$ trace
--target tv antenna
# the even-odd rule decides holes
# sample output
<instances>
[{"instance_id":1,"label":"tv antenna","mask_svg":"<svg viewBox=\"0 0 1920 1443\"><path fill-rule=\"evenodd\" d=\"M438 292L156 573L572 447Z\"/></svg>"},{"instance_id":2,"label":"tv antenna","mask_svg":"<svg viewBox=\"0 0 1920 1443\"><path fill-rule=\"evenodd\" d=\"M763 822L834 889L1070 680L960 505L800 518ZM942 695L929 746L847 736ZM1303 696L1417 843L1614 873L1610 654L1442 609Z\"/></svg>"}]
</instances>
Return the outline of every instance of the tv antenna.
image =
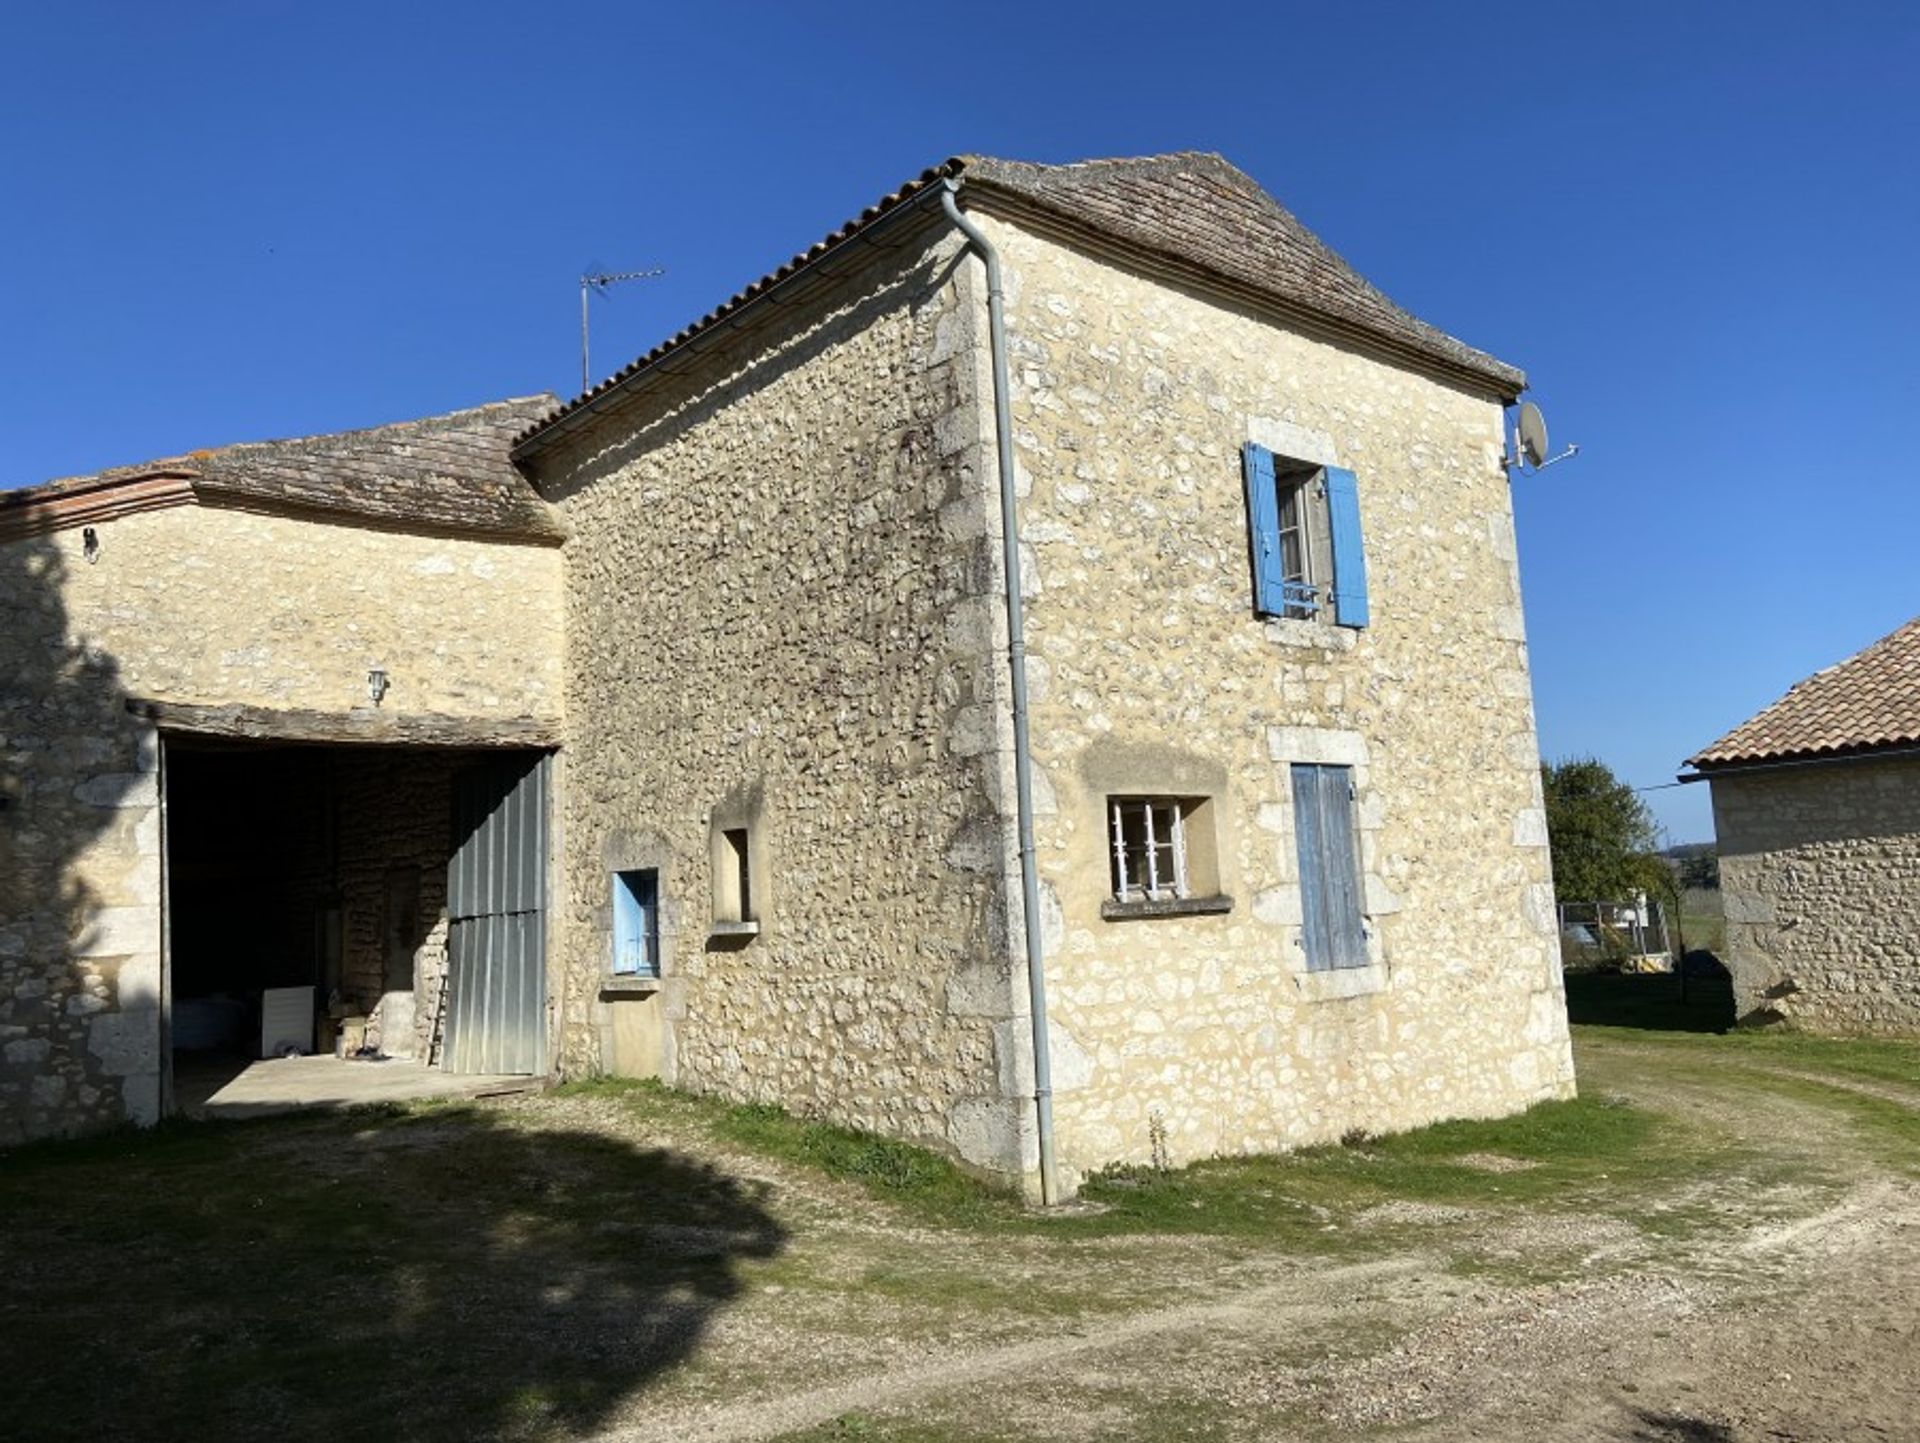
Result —
<instances>
[{"instance_id":1,"label":"tv antenna","mask_svg":"<svg viewBox=\"0 0 1920 1443\"><path fill-rule=\"evenodd\" d=\"M1559 455L1549 455L1548 431L1542 412L1536 404L1530 401L1520 406L1515 422L1512 449L1502 459L1502 468L1511 473L1515 468L1523 466L1530 472L1536 473L1554 464L1577 455L1580 449L1577 444L1570 444Z\"/></svg>"},{"instance_id":2,"label":"tv antenna","mask_svg":"<svg viewBox=\"0 0 1920 1443\"><path fill-rule=\"evenodd\" d=\"M625 282L658 277L665 274L664 266L647 269L618 273L590 270L580 277L581 337L581 393L585 393L590 387L589 302L591 294L606 295L612 286Z\"/></svg>"}]
</instances>

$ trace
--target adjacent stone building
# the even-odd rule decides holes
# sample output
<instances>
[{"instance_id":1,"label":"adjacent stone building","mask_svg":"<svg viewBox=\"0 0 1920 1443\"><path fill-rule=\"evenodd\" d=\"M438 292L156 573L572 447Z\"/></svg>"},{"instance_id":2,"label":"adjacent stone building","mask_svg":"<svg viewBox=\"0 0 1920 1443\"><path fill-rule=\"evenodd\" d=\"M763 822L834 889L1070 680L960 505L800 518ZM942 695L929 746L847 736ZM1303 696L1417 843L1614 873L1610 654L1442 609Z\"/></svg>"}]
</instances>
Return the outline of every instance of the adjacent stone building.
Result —
<instances>
[{"instance_id":1,"label":"adjacent stone building","mask_svg":"<svg viewBox=\"0 0 1920 1443\"><path fill-rule=\"evenodd\" d=\"M127 547L107 531L95 565L72 527L49 533L62 569L22 594L73 609L39 626L49 653L118 658L119 688L140 698L115 754L38 771L33 792L78 816L92 772L137 778L174 701L394 715L396 704L431 708L436 742L470 758L479 722L509 718L543 761L538 789L459 813L447 887L419 889L413 1031L431 1048L435 958L468 916L475 817L512 814L542 866L538 895L492 908L541 940L542 1069L644 1074L909 1138L1036 1191L1045 1129L1061 1189L1099 1165L1276 1148L1520 1107L1572 1090L1504 447L1503 415L1525 378L1394 307L1245 176L1213 155L1047 166L966 157L931 170L592 391L462 461L515 516L457 554L443 510L427 525L370 470L342 481L305 553L339 582L317 631L275 649L252 618L187 667L152 613L73 592ZM0 991L30 1132L83 1119L70 1099L24 1100L44 1076L104 1094L90 1039L19 1002ZM38 865L71 886L98 854L144 856L132 820L51 849ZM69 966L48 916L8 964L29 985ZM25 700L26 767L67 744L57 715ZM376 530L334 514L358 486L391 501ZM395 678L389 700L346 705L374 667ZM79 980L64 995L102 994L102 1012L127 1013L110 983ZM402 606L409 653L367 612ZM437 504L460 493L457 467L430 490ZM125 902L158 927L152 889ZM488 584L431 591L444 574Z\"/></svg>"},{"instance_id":2,"label":"adjacent stone building","mask_svg":"<svg viewBox=\"0 0 1920 1443\"><path fill-rule=\"evenodd\" d=\"M408 1055L444 977L452 773L495 757L537 755L557 739L562 701L559 524L505 458L506 440L552 402L538 397L342 436L231 447L0 494L0 1142L127 1121L152 1122L171 1106L173 1032L192 1041L197 1006L235 1032L263 988L303 982L385 1022L382 1046Z\"/></svg>"},{"instance_id":3,"label":"adjacent stone building","mask_svg":"<svg viewBox=\"0 0 1920 1443\"><path fill-rule=\"evenodd\" d=\"M1920 1034L1920 617L1855 655L1801 682L1776 702L1689 760L1691 779L1710 782L1737 1014L1745 1020L1780 1020L1811 1030L1839 1033Z\"/></svg>"}]
</instances>

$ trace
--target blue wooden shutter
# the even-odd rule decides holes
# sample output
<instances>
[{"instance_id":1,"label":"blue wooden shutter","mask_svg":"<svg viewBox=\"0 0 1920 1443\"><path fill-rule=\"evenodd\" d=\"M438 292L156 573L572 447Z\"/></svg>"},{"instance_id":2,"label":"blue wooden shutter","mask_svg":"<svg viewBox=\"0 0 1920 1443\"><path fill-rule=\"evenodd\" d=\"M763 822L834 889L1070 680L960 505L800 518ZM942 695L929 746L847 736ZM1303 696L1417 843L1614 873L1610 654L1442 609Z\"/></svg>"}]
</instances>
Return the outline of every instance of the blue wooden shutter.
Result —
<instances>
[{"instance_id":1,"label":"blue wooden shutter","mask_svg":"<svg viewBox=\"0 0 1920 1443\"><path fill-rule=\"evenodd\" d=\"M1334 571L1333 590L1335 620L1340 625L1357 628L1365 627L1370 622L1365 560L1356 479L1354 472L1329 465L1325 472Z\"/></svg>"},{"instance_id":2,"label":"blue wooden shutter","mask_svg":"<svg viewBox=\"0 0 1920 1443\"><path fill-rule=\"evenodd\" d=\"M1287 607L1279 537L1279 510L1273 454L1266 449L1250 442L1245 445L1243 455L1255 592L1256 612L1284 616Z\"/></svg>"},{"instance_id":3,"label":"blue wooden shutter","mask_svg":"<svg viewBox=\"0 0 1920 1443\"><path fill-rule=\"evenodd\" d=\"M1322 859L1324 850L1321 839L1322 822L1318 796L1317 767L1297 764L1291 767L1295 827L1300 875L1303 927L1301 940L1308 970L1323 970L1330 966L1331 951Z\"/></svg>"},{"instance_id":4,"label":"blue wooden shutter","mask_svg":"<svg viewBox=\"0 0 1920 1443\"><path fill-rule=\"evenodd\" d=\"M1300 866L1303 928L1302 943L1309 971L1365 966L1368 961L1354 819L1351 767L1296 764L1291 767L1296 836Z\"/></svg>"}]
</instances>

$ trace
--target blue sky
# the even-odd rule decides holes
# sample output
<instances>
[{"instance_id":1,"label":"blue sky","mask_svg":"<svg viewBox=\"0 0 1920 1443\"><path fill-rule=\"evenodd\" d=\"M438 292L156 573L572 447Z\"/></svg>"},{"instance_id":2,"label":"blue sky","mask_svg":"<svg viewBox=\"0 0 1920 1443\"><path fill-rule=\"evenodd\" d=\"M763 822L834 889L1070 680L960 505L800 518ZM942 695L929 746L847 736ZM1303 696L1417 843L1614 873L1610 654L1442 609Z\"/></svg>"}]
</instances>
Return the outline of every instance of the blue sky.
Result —
<instances>
[{"instance_id":1,"label":"blue sky","mask_svg":"<svg viewBox=\"0 0 1920 1443\"><path fill-rule=\"evenodd\" d=\"M1920 476L1908 449L1919 412L1920 7L1905 4L1544 6L1404 4L831 6L172 3L9 6L9 83L0 94L0 357L6 367L0 484L19 484L227 441L345 428L577 384L577 278L584 266L667 266L596 311L596 372L614 369L930 163L961 150L1048 161L1201 147L1225 152L1394 297L1427 319L1528 369L1559 441L1579 441L1580 458L1515 485L1542 744L1549 756L1596 753L1638 786L1669 782L1680 759L1784 690L1920 611ZM1711 835L1702 787L1648 794L1675 841Z\"/></svg>"}]
</instances>

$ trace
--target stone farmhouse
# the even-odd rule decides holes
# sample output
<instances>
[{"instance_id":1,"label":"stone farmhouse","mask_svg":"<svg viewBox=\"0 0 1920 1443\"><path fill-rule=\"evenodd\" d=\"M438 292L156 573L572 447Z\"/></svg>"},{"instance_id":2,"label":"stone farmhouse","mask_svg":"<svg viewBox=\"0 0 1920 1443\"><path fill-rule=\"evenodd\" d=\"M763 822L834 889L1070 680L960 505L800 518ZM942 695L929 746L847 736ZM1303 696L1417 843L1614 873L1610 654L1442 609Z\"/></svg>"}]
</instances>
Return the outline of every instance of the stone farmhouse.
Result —
<instances>
[{"instance_id":1,"label":"stone farmhouse","mask_svg":"<svg viewBox=\"0 0 1920 1443\"><path fill-rule=\"evenodd\" d=\"M192 1046L272 1043L271 1009L313 1047L348 1025L386 1051L473 1073L645 1075L927 1143L978 1171L1055 1198L1102 1164L1272 1149L1522 1107L1572 1090L1504 444L1504 415L1525 377L1401 311L1228 162L1190 154L1053 166L964 157L930 170L594 389L563 406L541 396L357 433L226 448L0 496L0 1142L161 1116Z\"/></svg>"},{"instance_id":2,"label":"stone farmhouse","mask_svg":"<svg viewBox=\"0 0 1920 1443\"><path fill-rule=\"evenodd\" d=\"M1693 757L1682 780L1710 783L1727 928L1727 948L1738 1016L1835 1033L1920 1034L1920 623L1919 616L1858 653L1798 683L1785 696Z\"/></svg>"}]
</instances>

